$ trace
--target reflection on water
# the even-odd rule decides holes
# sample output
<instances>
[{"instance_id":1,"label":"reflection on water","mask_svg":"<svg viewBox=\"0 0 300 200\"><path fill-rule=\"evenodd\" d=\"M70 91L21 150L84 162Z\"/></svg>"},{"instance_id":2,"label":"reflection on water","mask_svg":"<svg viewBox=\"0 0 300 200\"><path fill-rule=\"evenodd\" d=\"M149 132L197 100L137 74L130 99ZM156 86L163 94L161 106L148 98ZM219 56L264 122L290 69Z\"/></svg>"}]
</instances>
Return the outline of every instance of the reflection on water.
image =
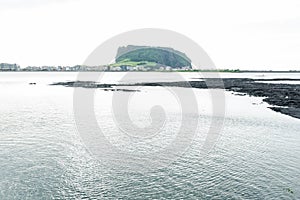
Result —
<instances>
[{"instance_id":1,"label":"reflection on water","mask_svg":"<svg viewBox=\"0 0 300 200\"><path fill-rule=\"evenodd\" d=\"M114 168L96 160L89 154L76 131L76 127L73 117L73 89L60 86L47 86L53 82L74 80L77 73L0 73L0 122L0 199L47 199L102 198L125 198L129 199L138 198L178 198L210 199L214 197L226 199L300 199L299 171L300 151L299 140L300 120L271 111L265 103L260 104L262 98L250 98L246 96L234 96L226 91L226 115L225 122L221 135L212 151L205 158L201 158L201 148L211 121L211 109L210 96L207 90L193 89L197 98L200 113L197 134L191 144L181 156L167 167L146 173L133 172L126 167L122 168ZM149 110L151 106L160 103L166 108L168 119L165 132L152 138L145 139L138 144L128 140L118 130L112 117L111 100L112 93L97 89L95 97L95 110L98 122L108 140L125 151L153 152L172 141L178 128L180 108L172 95L167 95L164 88L154 87L142 87L140 92L134 95L130 105L130 116L136 125L142 127L149 124ZM105 75L101 81L106 82L116 82L125 73L110 73ZM156 78L159 81L167 80L167 73L157 73ZM199 77L196 73L182 73L187 79ZM147 73L143 73L131 82L140 81L141 77L147 77ZM247 74L223 74L223 76L247 76ZM273 78L283 74L266 74ZM300 78L299 73L289 78ZM29 85L28 82L36 82L38 85Z\"/></svg>"}]
</instances>

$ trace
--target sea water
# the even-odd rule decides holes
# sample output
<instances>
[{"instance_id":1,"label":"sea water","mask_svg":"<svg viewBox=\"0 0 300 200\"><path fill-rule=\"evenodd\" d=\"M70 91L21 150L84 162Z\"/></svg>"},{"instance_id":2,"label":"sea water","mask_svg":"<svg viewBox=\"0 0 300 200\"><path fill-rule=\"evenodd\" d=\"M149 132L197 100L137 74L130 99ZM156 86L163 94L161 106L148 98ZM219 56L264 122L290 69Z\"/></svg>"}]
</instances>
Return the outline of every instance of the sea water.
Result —
<instances>
[{"instance_id":1,"label":"sea water","mask_svg":"<svg viewBox=\"0 0 300 200\"><path fill-rule=\"evenodd\" d=\"M96 89L94 96L94 108L97 122L109 144L121 152L137 154L137 159L146 154L155 154L172 144L180 127L180 121L184 116L191 120L198 119L198 126L192 139L184 149L168 165L155 167L151 170L137 171L135 162L127 162L125 166L112 167L94 156L83 139L85 133L78 132L78 122L74 117L74 87L51 86L52 83L62 81L75 81L78 74L74 72L0 72L0 199L109 199L135 199L160 198L181 199L185 198L200 199L300 199L300 120L270 110L267 103L262 103L262 98L235 95L228 91L224 92L225 111L224 120L220 121L221 130L209 151L203 157L202 150L212 121L220 120L220 116L214 116L212 111L214 107L209 90L185 88L140 87L138 92L130 92L131 96L127 106L130 120L135 126L143 128L151 124L150 109L158 104L165 110L166 118L165 124L158 134L147 137L134 137L133 133L125 134L120 131L113 108L112 100L115 93L122 94L126 92ZM137 72L132 74L130 79L122 79L126 72L114 72L105 74L97 80L102 83L113 83L159 81L176 81L166 73ZM263 74L249 73L221 73L222 78L300 78L300 74ZM191 90L195 96L197 104L197 110L185 113L175 93L183 90ZM180 77L190 81L203 76L197 73L180 73ZM115 159L114 164L125 164ZM204 75L213 77L216 75L208 73ZM168 154L159 158L168 159ZM29 85L32 81L37 85ZM110 156L108 153L101 156Z\"/></svg>"}]
</instances>

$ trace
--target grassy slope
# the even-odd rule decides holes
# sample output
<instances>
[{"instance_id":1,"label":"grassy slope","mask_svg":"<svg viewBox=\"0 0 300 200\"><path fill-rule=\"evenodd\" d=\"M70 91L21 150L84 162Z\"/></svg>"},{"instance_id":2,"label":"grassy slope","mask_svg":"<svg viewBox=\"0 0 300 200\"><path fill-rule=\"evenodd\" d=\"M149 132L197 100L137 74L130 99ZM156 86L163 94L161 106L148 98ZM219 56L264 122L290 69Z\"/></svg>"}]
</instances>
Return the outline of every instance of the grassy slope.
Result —
<instances>
[{"instance_id":1,"label":"grassy slope","mask_svg":"<svg viewBox=\"0 0 300 200\"><path fill-rule=\"evenodd\" d=\"M157 65L158 64L154 62L142 61L130 61L129 59L125 59L110 65L110 66L114 67L125 66L135 66L140 65L153 67Z\"/></svg>"}]
</instances>

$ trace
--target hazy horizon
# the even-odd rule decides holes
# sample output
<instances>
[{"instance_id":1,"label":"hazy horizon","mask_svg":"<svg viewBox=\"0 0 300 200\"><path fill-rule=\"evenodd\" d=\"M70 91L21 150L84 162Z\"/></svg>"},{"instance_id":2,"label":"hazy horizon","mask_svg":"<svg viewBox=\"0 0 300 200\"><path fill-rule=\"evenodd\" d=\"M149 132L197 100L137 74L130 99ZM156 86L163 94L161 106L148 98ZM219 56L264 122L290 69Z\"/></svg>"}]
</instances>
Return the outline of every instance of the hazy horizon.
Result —
<instances>
[{"instance_id":1,"label":"hazy horizon","mask_svg":"<svg viewBox=\"0 0 300 200\"><path fill-rule=\"evenodd\" d=\"M242 2L235 0L225 1L191 1L187 2L166 0L162 2L157 0L146 2L141 2L137 0L124 1L114 0L110 1L80 0L66 1L46 0L38 1L0 0L0 21L2 25L0 56L0 63L17 63L23 68L29 66L71 66L83 63L89 54L104 41L118 34L135 29L144 28L160 28L172 30L187 36L200 45L209 55L218 69L267 70L300 70L299 52L300 48L300 15L299 10L300 4L297 0L279 1L252 1ZM168 9L167 16L165 11L171 4L172 9Z\"/></svg>"}]
</instances>

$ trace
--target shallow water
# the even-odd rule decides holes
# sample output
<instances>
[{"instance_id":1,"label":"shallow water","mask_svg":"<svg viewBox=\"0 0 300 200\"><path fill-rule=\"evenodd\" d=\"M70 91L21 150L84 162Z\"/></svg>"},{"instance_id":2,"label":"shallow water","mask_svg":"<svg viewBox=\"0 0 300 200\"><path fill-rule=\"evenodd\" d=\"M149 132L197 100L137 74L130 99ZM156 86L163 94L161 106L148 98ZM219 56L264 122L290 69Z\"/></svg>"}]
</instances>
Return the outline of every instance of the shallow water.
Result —
<instances>
[{"instance_id":1,"label":"shallow water","mask_svg":"<svg viewBox=\"0 0 300 200\"><path fill-rule=\"evenodd\" d=\"M52 82L75 80L77 73L18 73L0 73L0 178L0 199L24 199L125 198L129 199L138 198L173 198L210 199L214 197L232 199L300 199L300 145L300 120L271 111L262 99L245 96L236 96L226 91L226 113L222 130L211 151L203 158L202 147L205 141L210 124L215 120L220 120L220 116L212 116L211 96L209 90L181 88L141 87L139 92L133 93L128 106L130 118L137 127L144 127L150 124L149 111L155 105L161 105L166 113L166 123L160 133L152 137L132 139L132 135L127 135L121 132L116 124L112 107L113 91L95 90L95 113L98 124L106 138L113 146L124 152L135 152L138 159L145 154L154 154L172 143L177 135L182 115L191 120L198 119L199 126L193 139L185 149L166 166L145 171L135 171L135 162L128 162L123 166L113 166L98 160L88 151L82 139L83 135L78 134L73 112L73 88L58 86L49 86ZM176 81L166 73L139 73L131 74L127 79L120 80L126 73L106 73L100 81L106 83L152 81ZM180 103L173 93L191 89L197 98L198 109L191 112L186 112L180 108ZM300 78L300 74L265 74L270 78ZM254 74L235 74L225 73L221 77L238 77L261 78ZM183 78L188 80L202 76L197 73L181 73L179 79ZM114 164L125 163L117 159ZM168 159L169 155L165 155L161 160ZM38 85L28 85L34 81Z\"/></svg>"}]
</instances>

